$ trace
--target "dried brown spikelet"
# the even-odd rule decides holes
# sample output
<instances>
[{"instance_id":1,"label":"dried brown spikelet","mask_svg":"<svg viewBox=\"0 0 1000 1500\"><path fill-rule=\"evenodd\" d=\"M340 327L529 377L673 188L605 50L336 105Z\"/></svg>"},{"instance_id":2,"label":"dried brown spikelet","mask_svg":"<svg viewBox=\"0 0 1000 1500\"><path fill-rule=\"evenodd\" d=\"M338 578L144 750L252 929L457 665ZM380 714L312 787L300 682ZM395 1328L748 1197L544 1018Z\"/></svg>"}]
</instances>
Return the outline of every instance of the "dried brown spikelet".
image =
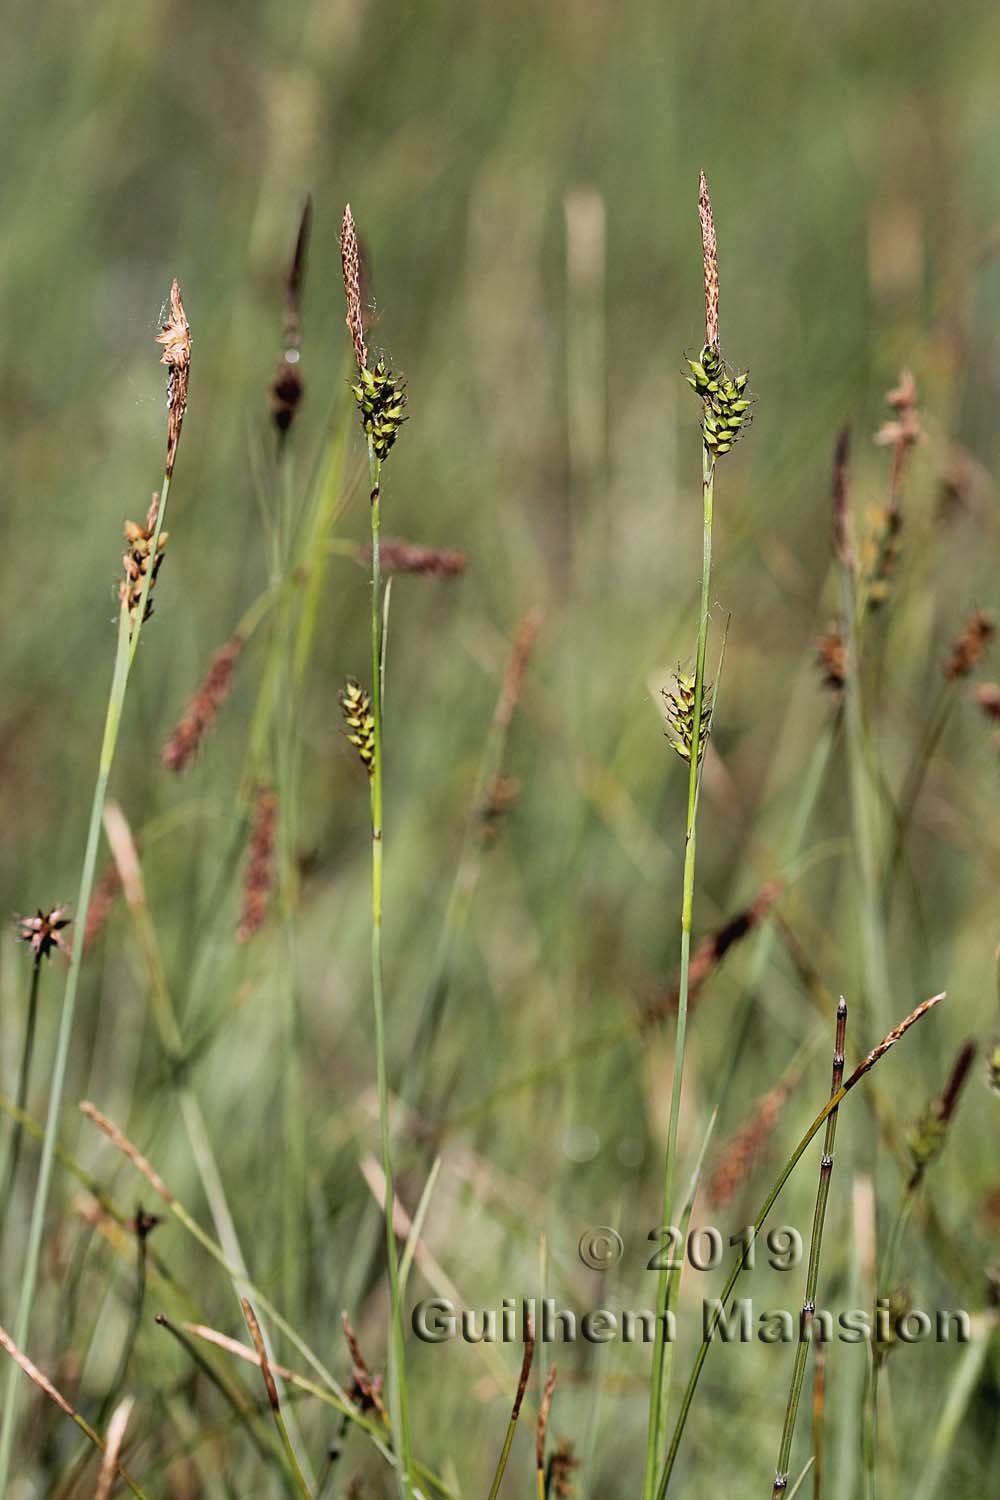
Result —
<instances>
[{"instance_id":1,"label":"dried brown spikelet","mask_svg":"<svg viewBox=\"0 0 1000 1500\"><path fill-rule=\"evenodd\" d=\"M61 905L45 912L40 907L34 917L16 917L16 937L30 947L37 965L42 958L49 957L55 948L67 956L71 953L61 933L73 922L67 915L68 907Z\"/></svg>"},{"instance_id":2,"label":"dried brown spikelet","mask_svg":"<svg viewBox=\"0 0 1000 1500\"><path fill-rule=\"evenodd\" d=\"M243 637L237 632L215 654L203 682L188 704L181 719L164 745L161 755L161 762L164 768L178 774L190 766L200 745L211 728L220 710L230 693L234 668L244 643Z\"/></svg>"},{"instance_id":3,"label":"dried brown spikelet","mask_svg":"<svg viewBox=\"0 0 1000 1500\"><path fill-rule=\"evenodd\" d=\"M257 790L253 827L250 840L244 881L242 911L236 934L237 942L247 943L262 926L268 911L275 878L274 857L277 813L277 796L273 790L262 787Z\"/></svg>"},{"instance_id":4,"label":"dried brown spikelet","mask_svg":"<svg viewBox=\"0 0 1000 1500\"><path fill-rule=\"evenodd\" d=\"M979 685L976 690L977 700L981 708L988 718L995 720L1000 720L1000 684L993 682Z\"/></svg>"},{"instance_id":5,"label":"dried brown spikelet","mask_svg":"<svg viewBox=\"0 0 1000 1500\"><path fill-rule=\"evenodd\" d=\"M375 753L375 729L371 699L354 678L348 677L339 699L347 732L346 738L357 750L359 757L369 776L373 773Z\"/></svg>"},{"instance_id":6,"label":"dried brown spikelet","mask_svg":"<svg viewBox=\"0 0 1000 1500\"><path fill-rule=\"evenodd\" d=\"M343 277L347 304L346 323L351 336L359 372L367 367L367 351L364 333L364 319L361 292L361 259L357 234L349 203L345 208L342 224L341 239L341 250Z\"/></svg>"},{"instance_id":7,"label":"dried brown spikelet","mask_svg":"<svg viewBox=\"0 0 1000 1500\"><path fill-rule=\"evenodd\" d=\"M373 1376L364 1358L354 1329L346 1312L342 1312L343 1330L353 1364L350 1396L353 1403L363 1412L374 1410L384 1421L389 1420L382 1398L383 1379L381 1375Z\"/></svg>"},{"instance_id":8,"label":"dried brown spikelet","mask_svg":"<svg viewBox=\"0 0 1000 1500\"><path fill-rule=\"evenodd\" d=\"M970 615L962 632L953 642L950 654L943 668L946 680L955 681L970 674L981 662L996 631L995 620L989 612L977 608Z\"/></svg>"},{"instance_id":9,"label":"dried brown spikelet","mask_svg":"<svg viewBox=\"0 0 1000 1500\"><path fill-rule=\"evenodd\" d=\"M499 771L494 778L477 812L480 837L484 845L492 845L499 836L503 822L521 797L521 784L517 779Z\"/></svg>"},{"instance_id":10,"label":"dried brown spikelet","mask_svg":"<svg viewBox=\"0 0 1000 1500\"><path fill-rule=\"evenodd\" d=\"M159 495L154 493L144 525L126 519L124 526L127 549L123 557L124 577L119 586L119 599L126 606L134 624L137 618L150 558L159 507ZM153 612L153 591L169 537L169 532L161 531L157 543L157 554L154 562L143 620L148 620Z\"/></svg>"},{"instance_id":11,"label":"dried brown spikelet","mask_svg":"<svg viewBox=\"0 0 1000 1500\"><path fill-rule=\"evenodd\" d=\"M571 1500L574 1488L573 1473L579 1466L579 1462L574 1455L574 1444L568 1439L561 1437L549 1460L546 1487L546 1494L558 1500Z\"/></svg>"},{"instance_id":12,"label":"dried brown spikelet","mask_svg":"<svg viewBox=\"0 0 1000 1500\"><path fill-rule=\"evenodd\" d=\"M106 867L96 885L88 908L83 937L84 954L88 953L98 937L122 888L122 881L116 863L112 860Z\"/></svg>"},{"instance_id":13,"label":"dried brown spikelet","mask_svg":"<svg viewBox=\"0 0 1000 1500\"><path fill-rule=\"evenodd\" d=\"M689 1006L693 1004L705 984L720 966L729 950L763 922L781 893L783 884L779 881L771 881L762 886L752 902L724 924L701 939L690 959L688 996ZM669 986L651 998L643 1008L643 1021L648 1022L666 1020L676 1012L679 1000L679 974L675 974Z\"/></svg>"},{"instance_id":14,"label":"dried brown spikelet","mask_svg":"<svg viewBox=\"0 0 1000 1500\"><path fill-rule=\"evenodd\" d=\"M508 660L494 714L494 728L505 733L509 728L520 697L528 664L536 643L542 620L540 609L530 609L522 619Z\"/></svg>"},{"instance_id":15,"label":"dried brown spikelet","mask_svg":"<svg viewBox=\"0 0 1000 1500\"><path fill-rule=\"evenodd\" d=\"M821 670L822 684L839 700L846 684L847 666L847 656L842 627L838 620L829 625L826 633L818 638L816 644L817 661Z\"/></svg>"},{"instance_id":16,"label":"dried brown spikelet","mask_svg":"<svg viewBox=\"0 0 1000 1500\"><path fill-rule=\"evenodd\" d=\"M465 554L460 551L434 548L395 539L385 539L380 542L380 563L383 573L409 573L447 579L459 577L465 572L467 560ZM371 563L372 549L370 543L359 549L359 559L367 564Z\"/></svg>"},{"instance_id":17,"label":"dried brown spikelet","mask_svg":"<svg viewBox=\"0 0 1000 1500\"><path fill-rule=\"evenodd\" d=\"M923 436L919 418L917 385L912 372L905 367L901 372L898 386L885 393L885 400L895 414L893 419L886 421L876 434L875 441L879 446L891 446L895 451L896 463Z\"/></svg>"},{"instance_id":18,"label":"dried brown spikelet","mask_svg":"<svg viewBox=\"0 0 1000 1500\"><path fill-rule=\"evenodd\" d=\"M275 379L271 388L271 414L280 435L284 435L290 429L303 395L303 384L299 370L301 335L301 298L312 217L312 199L307 197L303 210L294 251L287 275L284 323L284 349L278 363Z\"/></svg>"},{"instance_id":19,"label":"dried brown spikelet","mask_svg":"<svg viewBox=\"0 0 1000 1500\"><path fill-rule=\"evenodd\" d=\"M167 393L168 419L168 439L165 472L169 479L172 474L187 404L191 348L191 336L180 293L178 282L173 278L170 294L170 313L156 339L163 349L160 362L168 368Z\"/></svg>"},{"instance_id":20,"label":"dried brown spikelet","mask_svg":"<svg viewBox=\"0 0 1000 1500\"><path fill-rule=\"evenodd\" d=\"M720 1159L706 1190L709 1204L714 1208L720 1208L729 1203L746 1180L761 1156L777 1124L786 1101L796 1085L800 1076L796 1073L781 1081L758 1101L747 1121L730 1141Z\"/></svg>"}]
</instances>

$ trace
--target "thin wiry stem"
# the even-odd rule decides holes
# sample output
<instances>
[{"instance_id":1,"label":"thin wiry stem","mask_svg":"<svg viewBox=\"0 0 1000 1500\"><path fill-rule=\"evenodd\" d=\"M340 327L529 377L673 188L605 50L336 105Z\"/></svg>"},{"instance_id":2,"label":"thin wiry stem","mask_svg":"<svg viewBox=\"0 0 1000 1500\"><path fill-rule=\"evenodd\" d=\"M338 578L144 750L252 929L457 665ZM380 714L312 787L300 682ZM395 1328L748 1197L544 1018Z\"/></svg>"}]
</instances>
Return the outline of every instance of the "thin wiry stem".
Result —
<instances>
[{"instance_id":1,"label":"thin wiry stem","mask_svg":"<svg viewBox=\"0 0 1000 1500\"><path fill-rule=\"evenodd\" d=\"M870 1052L832 1096L807 1129L787 1161L754 1220L754 1234L758 1235L782 1189L814 1137L852 1089L859 1083L902 1036L946 996L943 991L920 1004ZM708 1351L719 1325L725 1304L746 1264L745 1254L741 1253L735 1260L704 1335L685 1390L662 1473L656 1491L656 1500L665 1500L686 1423Z\"/></svg>"},{"instance_id":2,"label":"thin wiry stem","mask_svg":"<svg viewBox=\"0 0 1000 1500\"><path fill-rule=\"evenodd\" d=\"M813 1221L800 1332L796 1350L780 1445L772 1497L780 1496L787 1488L789 1463L796 1419L803 1384L815 1303L826 1209L833 1168L837 1113L835 1108L828 1116ZM843 1080L847 1008L842 996L838 1006L835 1045L832 1072L831 1097L835 1096Z\"/></svg>"},{"instance_id":3,"label":"thin wiry stem","mask_svg":"<svg viewBox=\"0 0 1000 1500\"><path fill-rule=\"evenodd\" d=\"M30 986L26 1027L19 1072L16 1102L18 1110L25 1111L36 1027L41 967L41 955L36 955L33 964ZM23 1136L20 1123L15 1123L11 1141L4 1188L0 1203L0 1230L6 1226L7 1214L12 1202Z\"/></svg>"},{"instance_id":4,"label":"thin wiry stem","mask_svg":"<svg viewBox=\"0 0 1000 1500\"><path fill-rule=\"evenodd\" d=\"M715 464L707 445L703 445L703 555L699 623L693 703L691 750L686 821L681 924L681 952L676 1036L663 1195L662 1224L671 1223L686 1038L696 850L696 824L700 785L700 776L705 667L709 619ZM669 1395L665 1380L667 1348L667 1314L671 1298L671 1279L680 1273L662 1268L658 1280L656 1341L654 1349L643 1494L646 1500L652 1495L661 1457Z\"/></svg>"},{"instance_id":5,"label":"thin wiry stem","mask_svg":"<svg viewBox=\"0 0 1000 1500\"><path fill-rule=\"evenodd\" d=\"M368 440L372 560L371 565L371 693L374 734L374 753L369 781L372 831L371 891L371 959L377 1083L382 1162L385 1184L384 1214L391 1307L390 1411L400 1462L396 1472L403 1500L411 1494L413 1470L405 1376L404 1343L397 1246L394 1223L394 1194L385 1035L382 942L383 870L383 618L380 543L381 491L381 460L377 457L371 435Z\"/></svg>"}]
</instances>

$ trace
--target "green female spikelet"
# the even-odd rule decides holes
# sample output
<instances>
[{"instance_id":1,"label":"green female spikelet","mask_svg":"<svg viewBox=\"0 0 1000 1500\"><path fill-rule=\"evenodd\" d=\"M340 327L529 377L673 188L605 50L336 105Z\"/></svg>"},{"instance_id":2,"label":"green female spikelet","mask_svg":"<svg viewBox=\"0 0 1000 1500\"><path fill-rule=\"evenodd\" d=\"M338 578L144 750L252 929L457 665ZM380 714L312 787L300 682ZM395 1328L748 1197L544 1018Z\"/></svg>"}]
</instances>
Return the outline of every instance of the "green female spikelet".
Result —
<instances>
[{"instance_id":1,"label":"green female spikelet","mask_svg":"<svg viewBox=\"0 0 1000 1500\"><path fill-rule=\"evenodd\" d=\"M373 371L366 366L360 367L358 384L352 386L352 392L358 405L365 432L371 437L376 457L384 461L395 441L400 427L407 417L403 414L407 399L403 382L388 369L384 360L380 357Z\"/></svg>"},{"instance_id":2,"label":"green female spikelet","mask_svg":"<svg viewBox=\"0 0 1000 1500\"><path fill-rule=\"evenodd\" d=\"M704 442L714 458L729 452L749 421L752 401L746 394L748 372L734 373L723 359L717 347L705 345L698 360L687 360L691 374L686 377L688 383L703 402L702 433Z\"/></svg>"},{"instance_id":3,"label":"green female spikelet","mask_svg":"<svg viewBox=\"0 0 1000 1500\"><path fill-rule=\"evenodd\" d=\"M375 751L375 730L371 699L354 678L348 678L340 695L340 702L346 728L348 742L355 746L363 764L370 777L373 771Z\"/></svg>"},{"instance_id":4,"label":"green female spikelet","mask_svg":"<svg viewBox=\"0 0 1000 1500\"><path fill-rule=\"evenodd\" d=\"M673 687L662 690L668 727L666 733L673 748L682 759L690 763L694 745L694 718L695 680L693 676L679 671L675 674ZM698 758L699 762L704 754L711 727L711 687L706 683L703 693L699 740Z\"/></svg>"}]
</instances>

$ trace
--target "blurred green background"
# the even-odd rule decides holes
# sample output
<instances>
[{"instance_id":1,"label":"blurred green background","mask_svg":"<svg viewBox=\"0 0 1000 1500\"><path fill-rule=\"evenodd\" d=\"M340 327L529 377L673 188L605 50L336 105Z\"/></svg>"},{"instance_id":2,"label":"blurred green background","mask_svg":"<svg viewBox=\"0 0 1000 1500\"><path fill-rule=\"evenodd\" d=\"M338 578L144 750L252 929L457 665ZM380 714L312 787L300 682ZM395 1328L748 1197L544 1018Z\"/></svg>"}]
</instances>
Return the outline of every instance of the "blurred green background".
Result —
<instances>
[{"instance_id":1,"label":"blurred green background","mask_svg":"<svg viewBox=\"0 0 1000 1500\"><path fill-rule=\"evenodd\" d=\"M162 465L164 390L154 339L171 276L179 276L194 339L191 401L169 510L170 545L130 694L112 791L143 843L145 881L172 992L191 1034L211 1036L192 1071L253 1276L280 1301L287 1289L312 1346L350 1383L339 1312L348 1307L373 1367L385 1360L378 1218L358 1163L376 1150L367 942L366 788L342 736L336 695L347 672L366 675L368 576L349 555L331 556L297 740L303 761L292 839L305 869L288 918L235 949L249 725L275 638L262 626L240 661L233 696L192 774L178 782L159 767L159 748L217 648L268 581L280 491L266 397L280 349L284 274L306 192L316 205L303 311L304 403L292 434L293 493L315 493L350 419L336 541L364 543L363 444L349 413L338 225L348 199L370 252L376 319L369 338L408 380L411 418L386 470L385 532L469 554L462 581L396 580L389 623L386 917L390 1066L404 1084L493 707L519 620L537 606L543 619L504 761L522 793L489 851L450 958L448 995L421 1096L424 1131L401 1131L401 1198L414 1211L436 1148L444 1158L424 1230L432 1254L472 1308L539 1291L539 1235L548 1240L548 1288L577 1309L652 1305L646 1233L657 1221L673 1030L632 1025L641 997L667 983L676 963L686 772L662 739L658 689L693 658L700 544L698 408L677 373L703 333L697 171L711 182L721 254L723 351L752 374L755 426L719 471L711 662L731 621L702 810L696 931L717 927L774 876L794 876L781 910L830 992L848 994L858 1052L878 1040L863 996L857 884L844 753L839 738L795 869L781 863L811 754L835 712L814 665L814 640L838 608L830 562L829 469L837 428L852 423L856 517L885 498L890 456L871 442L902 365L916 373L924 433L906 478L904 544L890 606L876 621L873 745L889 790L897 793L931 716L947 646L973 606L996 606L1000 374L1000 119L995 108L1000 12L984 0L949 9L926 0L746 5L304 3L7 3L4 20L0 371L3 705L0 739L0 909L25 912L74 897L113 654L122 520L143 517ZM879 1070L878 1095L900 1129L941 1086L950 1057L970 1033L989 1049L996 1017L997 744L963 683L919 799L889 933L894 1020L940 987L950 998ZM63 1138L129 1204L138 1184L72 1106L86 1095L126 1127L200 1219L209 1220L150 1021L144 968L125 912L117 909L85 971ZM806 1069L752 1178L724 1210L698 1203L693 1222L738 1231L827 1091L830 1026L779 941L767 953L709 1161L790 1066ZM147 1316L130 1367L136 1472L165 1496L283 1493L242 1432L214 1433L176 1457L226 1410ZM133 1294L130 1267L77 1213L72 1182L58 1176L32 1356L94 1409L114 1370ZM986 1306L985 1266L997 1256L996 1109L979 1068L929 1192L952 1253L916 1218L902 1266L918 1307ZM757 1345L714 1352L692 1417L677 1494L766 1491L777 1446L792 1351ZM464 1494L483 1495L503 1436L520 1350L411 1346L416 1447ZM577 1443L579 1495L635 1494L645 1436L648 1353L615 1344L563 1350L552 1431ZM729 1063L754 949L745 943L712 980L693 1016L682 1138L685 1182ZM844 1113L820 1291L825 1306L849 1306L866 1272L857 1227L874 1125L858 1095ZM928 1343L893 1355L891 1442L899 1496L912 1491L962 1352ZM281 1218L286 1165L280 996L291 972L301 1011L308 1206L292 1271ZM1000 1477L996 1339L968 1392L947 1492L982 1493ZM857 1494L855 1407L861 1352L831 1347L828 1492ZM153 1242L217 1327L240 1334L239 1309L224 1278L172 1223ZM73 1445L51 1413L23 1430L18 1497L50 1494ZM14 1092L30 964L9 930L0 948L4 1090ZM31 1111L43 1116L61 984L57 961L45 975ZM579 1264L576 1241L589 1224L617 1225L627 1253L604 1281ZM676 1373L686 1375L714 1276L686 1272ZM4 1244L2 1322L12 1322L35 1148L25 1154L18 1225ZM758 1271L754 1304L797 1308L803 1274ZM815 1181L810 1155L774 1220L807 1230ZM305 1404L298 1415L315 1467L336 1433L327 1413ZM362 1468L388 1494L387 1471L355 1435L336 1484ZM516 1440L507 1493L532 1480L531 1433ZM878 1168L879 1215L891 1216L900 1173L888 1155ZM410 1298L433 1289L417 1265Z\"/></svg>"}]
</instances>

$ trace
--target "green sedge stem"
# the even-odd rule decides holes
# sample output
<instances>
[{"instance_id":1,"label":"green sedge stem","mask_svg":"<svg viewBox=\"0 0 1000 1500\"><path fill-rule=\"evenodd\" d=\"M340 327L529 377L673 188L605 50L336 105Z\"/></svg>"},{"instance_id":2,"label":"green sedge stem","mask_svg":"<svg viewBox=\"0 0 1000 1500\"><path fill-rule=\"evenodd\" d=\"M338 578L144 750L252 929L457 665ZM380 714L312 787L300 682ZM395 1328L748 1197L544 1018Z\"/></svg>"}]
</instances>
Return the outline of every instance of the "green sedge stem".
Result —
<instances>
[{"instance_id":1,"label":"green sedge stem","mask_svg":"<svg viewBox=\"0 0 1000 1500\"><path fill-rule=\"evenodd\" d=\"M374 751L370 779L372 838L371 895L372 921L371 948L372 982L379 1119L385 1192L384 1211L391 1308L391 1358L390 1404L400 1463L396 1471L403 1500L411 1496L413 1470L405 1379L404 1346L397 1246L394 1221L395 1199L391 1149L384 1013L382 941L383 869L383 745L382 702L383 673L382 646L384 625L380 549L381 461L376 455L372 437L368 439L372 557L371 570L371 686Z\"/></svg>"},{"instance_id":2,"label":"green sedge stem","mask_svg":"<svg viewBox=\"0 0 1000 1500\"><path fill-rule=\"evenodd\" d=\"M681 925L681 950L677 1024L664 1182L662 1224L671 1223L686 1037L696 851L696 823L699 798L705 668L709 619L715 463L707 445L703 445L703 556L685 839ZM658 1280L656 1340L654 1351L643 1490L644 1500L651 1500L659 1466L670 1394L664 1378L667 1359L666 1316L671 1300L671 1279L679 1273L662 1269Z\"/></svg>"}]
</instances>

